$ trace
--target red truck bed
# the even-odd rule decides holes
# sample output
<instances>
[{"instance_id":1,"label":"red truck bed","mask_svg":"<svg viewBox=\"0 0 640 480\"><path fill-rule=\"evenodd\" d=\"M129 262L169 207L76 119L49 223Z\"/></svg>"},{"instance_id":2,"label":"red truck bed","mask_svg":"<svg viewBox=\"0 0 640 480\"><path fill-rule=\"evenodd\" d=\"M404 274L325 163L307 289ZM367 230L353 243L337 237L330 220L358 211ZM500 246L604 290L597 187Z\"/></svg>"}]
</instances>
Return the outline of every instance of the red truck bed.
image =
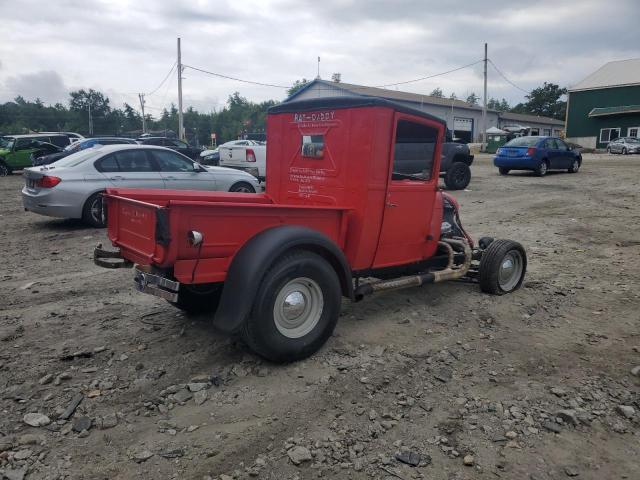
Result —
<instances>
[{"instance_id":1,"label":"red truck bed","mask_svg":"<svg viewBox=\"0 0 640 480\"><path fill-rule=\"evenodd\" d=\"M118 246L123 257L135 263L163 268L173 267L173 275L179 282L200 283L219 282L224 281L229 264L238 249L259 232L283 224L305 226L321 232L336 243L340 248L344 248L346 232L347 208L323 206L276 205L267 194L248 195L240 193L121 189L109 189L105 198L108 214L108 235L113 244ZM188 233L191 229L203 233L204 240L201 246L195 247L188 242ZM196 261L198 266L192 281Z\"/></svg>"}]
</instances>

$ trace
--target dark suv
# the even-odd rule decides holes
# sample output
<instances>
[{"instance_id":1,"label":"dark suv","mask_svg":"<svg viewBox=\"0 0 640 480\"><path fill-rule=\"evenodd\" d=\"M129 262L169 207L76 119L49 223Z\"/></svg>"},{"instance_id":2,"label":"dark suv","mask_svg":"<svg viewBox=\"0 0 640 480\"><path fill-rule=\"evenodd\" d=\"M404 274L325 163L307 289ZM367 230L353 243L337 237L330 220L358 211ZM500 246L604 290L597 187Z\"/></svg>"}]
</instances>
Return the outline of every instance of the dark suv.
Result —
<instances>
[{"instance_id":1,"label":"dark suv","mask_svg":"<svg viewBox=\"0 0 640 480\"><path fill-rule=\"evenodd\" d=\"M163 146L172 149L194 160L199 160L200 153L202 152L202 148L190 146L188 143L178 139L166 137L141 137L136 140L141 144L148 145Z\"/></svg>"}]
</instances>

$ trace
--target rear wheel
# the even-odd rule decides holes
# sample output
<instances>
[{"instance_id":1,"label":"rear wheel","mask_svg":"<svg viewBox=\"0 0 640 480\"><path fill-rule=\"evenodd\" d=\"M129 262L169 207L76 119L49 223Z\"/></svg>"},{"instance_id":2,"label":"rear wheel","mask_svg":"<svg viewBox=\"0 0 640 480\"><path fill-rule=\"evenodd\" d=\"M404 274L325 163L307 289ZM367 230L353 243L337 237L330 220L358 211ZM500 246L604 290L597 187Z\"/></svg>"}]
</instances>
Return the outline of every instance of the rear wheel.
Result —
<instances>
[{"instance_id":1,"label":"rear wheel","mask_svg":"<svg viewBox=\"0 0 640 480\"><path fill-rule=\"evenodd\" d=\"M517 289L521 286L526 272L527 260L526 253L522 245L514 241L501 239L492 241L484 251L480 261L479 270L479 282L481 290L487 293L499 295L511 292Z\"/></svg>"},{"instance_id":2,"label":"rear wheel","mask_svg":"<svg viewBox=\"0 0 640 480\"><path fill-rule=\"evenodd\" d=\"M611 154L612 152L611 153L611 148L609 147L607 147L606 152L607 150L607 154Z\"/></svg>"},{"instance_id":3,"label":"rear wheel","mask_svg":"<svg viewBox=\"0 0 640 480\"><path fill-rule=\"evenodd\" d=\"M318 350L331 335L337 322L341 305L341 293L339 279L332 267L325 259L314 253L298 249L278 259L265 275L255 299L250 316L243 328L243 338L252 350L271 361L278 362L288 362L306 358Z\"/></svg>"},{"instance_id":4,"label":"rear wheel","mask_svg":"<svg viewBox=\"0 0 640 480\"><path fill-rule=\"evenodd\" d=\"M178 294L178 300L175 302L168 302L188 314L212 313L216 310L221 296L222 288L221 284L214 283L212 284L197 284L191 285L185 284L181 284Z\"/></svg>"},{"instance_id":5,"label":"rear wheel","mask_svg":"<svg viewBox=\"0 0 640 480\"><path fill-rule=\"evenodd\" d=\"M0 160L0 177L8 176L11 175L12 171L11 169L4 161Z\"/></svg>"},{"instance_id":6,"label":"rear wheel","mask_svg":"<svg viewBox=\"0 0 640 480\"><path fill-rule=\"evenodd\" d=\"M229 192L246 193L256 193L254 187L250 184L246 182L239 182L235 184L230 188Z\"/></svg>"},{"instance_id":7,"label":"rear wheel","mask_svg":"<svg viewBox=\"0 0 640 480\"><path fill-rule=\"evenodd\" d=\"M103 210L102 192L97 192L89 197L85 203L83 210L82 218L85 223L96 228L103 228L106 226L107 220L106 210Z\"/></svg>"},{"instance_id":8,"label":"rear wheel","mask_svg":"<svg viewBox=\"0 0 640 480\"><path fill-rule=\"evenodd\" d=\"M568 170L569 173L577 173L580 167L580 162L578 159L574 159L572 164L570 168Z\"/></svg>"},{"instance_id":9,"label":"rear wheel","mask_svg":"<svg viewBox=\"0 0 640 480\"><path fill-rule=\"evenodd\" d=\"M471 178L471 172L470 168L467 164L460 162L454 162L450 167L447 172L444 179L446 187L451 190L460 190L466 188L470 182Z\"/></svg>"},{"instance_id":10,"label":"rear wheel","mask_svg":"<svg viewBox=\"0 0 640 480\"><path fill-rule=\"evenodd\" d=\"M622 153L623 155L627 155L628 152L627 151L626 147L623 147L622 149Z\"/></svg>"},{"instance_id":11,"label":"rear wheel","mask_svg":"<svg viewBox=\"0 0 640 480\"><path fill-rule=\"evenodd\" d=\"M510 171L510 169L502 167L499 167L499 171L500 175L508 175Z\"/></svg>"},{"instance_id":12,"label":"rear wheel","mask_svg":"<svg viewBox=\"0 0 640 480\"><path fill-rule=\"evenodd\" d=\"M544 161L541 161L537 168L535 170L536 175L541 177L546 175L548 171L549 167L549 164L547 160L542 160Z\"/></svg>"}]
</instances>

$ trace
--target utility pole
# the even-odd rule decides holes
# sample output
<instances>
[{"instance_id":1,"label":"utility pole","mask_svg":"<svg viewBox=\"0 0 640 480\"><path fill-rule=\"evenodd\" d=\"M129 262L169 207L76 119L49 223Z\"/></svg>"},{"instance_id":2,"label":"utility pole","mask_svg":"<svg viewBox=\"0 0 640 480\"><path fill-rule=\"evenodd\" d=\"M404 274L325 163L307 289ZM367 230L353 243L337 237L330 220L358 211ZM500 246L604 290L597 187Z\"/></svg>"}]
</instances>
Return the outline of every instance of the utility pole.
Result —
<instances>
[{"instance_id":1,"label":"utility pole","mask_svg":"<svg viewBox=\"0 0 640 480\"><path fill-rule=\"evenodd\" d=\"M91 99L92 98L88 97L88 105L89 125L89 135L92 136L93 136L93 124L91 108Z\"/></svg>"},{"instance_id":2,"label":"utility pole","mask_svg":"<svg viewBox=\"0 0 640 480\"><path fill-rule=\"evenodd\" d=\"M486 132L487 128L486 124L487 120L487 49L488 51L487 42L484 45L484 92L483 99L482 122L482 142L481 151L485 151L486 145Z\"/></svg>"},{"instance_id":3,"label":"utility pole","mask_svg":"<svg viewBox=\"0 0 640 480\"><path fill-rule=\"evenodd\" d=\"M182 91L182 73L181 50L181 40L179 37L177 40L177 61L178 83L178 118L179 122L178 127L179 131L178 133L179 139L183 140L185 139L183 121L183 114Z\"/></svg>"},{"instance_id":4,"label":"utility pole","mask_svg":"<svg viewBox=\"0 0 640 480\"><path fill-rule=\"evenodd\" d=\"M145 112L144 105L145 107L144 93L139 93L138 95L140 100L140 104L142 113L142 134L146 133L146 123Z\"/></svg>"}]
</instances>

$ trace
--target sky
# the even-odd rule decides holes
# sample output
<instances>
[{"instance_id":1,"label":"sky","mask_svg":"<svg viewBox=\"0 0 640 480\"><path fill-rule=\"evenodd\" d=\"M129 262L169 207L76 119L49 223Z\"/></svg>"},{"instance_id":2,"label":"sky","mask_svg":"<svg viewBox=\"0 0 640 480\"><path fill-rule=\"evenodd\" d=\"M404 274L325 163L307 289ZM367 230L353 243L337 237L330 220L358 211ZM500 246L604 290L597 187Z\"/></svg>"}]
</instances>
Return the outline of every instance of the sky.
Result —
<instances>
[{"instance_id":1,"label":"sky","mask_svg":"<svg viewBox=\"0 0 640 480\"><path fill-rule=\"evenodd\" d=\"M639 25L640 1L552 0L395 0L253 0L217 1L135 0L0 0L0 103L20 95L29 100L39 98L47 104L68 103L68 92L80 88L92 88L106 93L114 107L126 102L138 108L138 92L146 93L147 112L157 117L162 108L177 100L177 72L175 66L177 36L182 38L182 61L186 65L237 78L276 85L281 87L259 86L212 76L186 67L183 73L183 96L185 108L191 106L200 111L220 110L234 91L253 101L286 99L286 88L300 78L315 79L320 56L320 77L326 80L339 71L343 82L373 86L402 82L443 72L483 59L483 43L488 42L489 57L510 83L489 64L488 97L506 98L512 105L525 100L526 92L548 81L567 87L577 83L608 61L640 57ZM431 79L388 88L427 94L437 87L464 100L471 92L482 95L482 63Z\"/></svg>"}]
</instances>

